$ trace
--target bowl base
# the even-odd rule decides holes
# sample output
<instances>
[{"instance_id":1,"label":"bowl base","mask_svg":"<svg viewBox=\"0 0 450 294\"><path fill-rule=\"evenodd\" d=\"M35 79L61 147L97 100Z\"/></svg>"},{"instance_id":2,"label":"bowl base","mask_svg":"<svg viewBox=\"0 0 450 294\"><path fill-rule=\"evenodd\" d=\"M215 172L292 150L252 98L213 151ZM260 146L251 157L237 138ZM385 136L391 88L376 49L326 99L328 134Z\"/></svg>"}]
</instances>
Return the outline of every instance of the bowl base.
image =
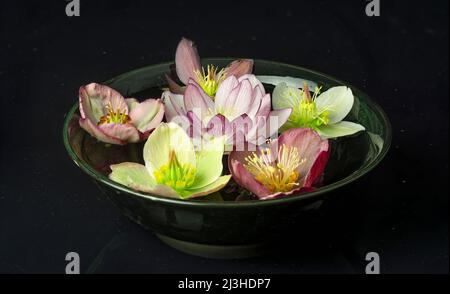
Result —
<instances>
[{"instance_id":1,"label":"bowl base","mask_svg":"<svg viewBox=\"0 0 450 294\"><path fill-rule=\"evenodd\" d=\"M239 259L255 257L262 255L266 252L268 247L266 242L244 245L211 245L184 241L176 239L160 234L155 234L159 239L168 245L180 251L188 254L207 258L222 259Z\"/></svg>"}]
</instances>

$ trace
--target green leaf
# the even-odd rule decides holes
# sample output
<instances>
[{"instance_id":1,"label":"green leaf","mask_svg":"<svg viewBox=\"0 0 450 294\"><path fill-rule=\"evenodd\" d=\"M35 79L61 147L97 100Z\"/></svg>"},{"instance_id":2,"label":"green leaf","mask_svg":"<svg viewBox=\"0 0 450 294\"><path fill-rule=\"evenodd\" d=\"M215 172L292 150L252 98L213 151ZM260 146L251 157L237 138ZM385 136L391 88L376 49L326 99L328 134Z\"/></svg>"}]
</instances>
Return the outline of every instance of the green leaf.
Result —
<instances>
[{"instance_id":1,"label":"green leaf","mask_svg":"<svg viewBox=\"0 0 450 294\"><path fill-rule=\"evenodd\" d=\"M357 132L365 130L364 126L351 122L346 121L342 121L335 124L325 125L318 128L317 131L319 134L323 139L334 138L351 135L357 133Z\"/></svg>"},{"instance_id":2,"label":"green leaf","mask_svg":"<svg viewBox=\"0 0 450 294\"><path fill-rule=\"evenodd\" d=\"M354 101L354 97L351 89L345 86L339 86L337 87L333 87L319 95L315 100L317 109L319 113L326 111L328 112L329 124L333 124L342 121L347 115L351 111Z\"/></svg>"}]
</instances>

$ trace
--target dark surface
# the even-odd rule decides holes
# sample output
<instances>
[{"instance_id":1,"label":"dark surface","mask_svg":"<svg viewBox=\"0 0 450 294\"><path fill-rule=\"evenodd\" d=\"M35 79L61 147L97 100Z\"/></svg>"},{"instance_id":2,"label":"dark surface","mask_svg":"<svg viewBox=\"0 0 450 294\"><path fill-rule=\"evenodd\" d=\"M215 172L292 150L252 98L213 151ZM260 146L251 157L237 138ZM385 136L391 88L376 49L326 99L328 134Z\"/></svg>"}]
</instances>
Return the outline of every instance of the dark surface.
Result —
<instances>
[{"instance_id":1,"label":"dark surface","mask_svg":"<svg viewBox=\"0 0 450 294\"><path fill-rule=\"evenodd\" d=\"M64 272L66 252L73 251L80 253L82 272L211 273L285 272L294 273L360 273L364 271L366 252L373 251L380 253L382 273L448 272L448 41L448 1L381 1L381 16L370 18L365 15L365 1L299 1L268 6L240 2L206 3L199 8L173 0L164 7L151 5L151 1L81 1L81 16L69 18L64 13L66 2L62 1L1 1L0 70L1 107L0 122L1 147L0 216L0 272L17 273ZM106 199L98 198L97 188L70 160L62 144L61 131L64 114L76 100L79 86L92 81L102 81L132 69L173 59L175 47L181 35L196 40L202 56L239 56L275 60L299 65L336 76L365 91L386 110L391 120L394 132L392 148L385 160L368 176L341 190L341 195L328 203L321 216L311 223L310 227L281 240L282 248L264 257L231 261L209 260L186 255L164 245L153 235L127 219Z\"/></svg>"}]
</instances>

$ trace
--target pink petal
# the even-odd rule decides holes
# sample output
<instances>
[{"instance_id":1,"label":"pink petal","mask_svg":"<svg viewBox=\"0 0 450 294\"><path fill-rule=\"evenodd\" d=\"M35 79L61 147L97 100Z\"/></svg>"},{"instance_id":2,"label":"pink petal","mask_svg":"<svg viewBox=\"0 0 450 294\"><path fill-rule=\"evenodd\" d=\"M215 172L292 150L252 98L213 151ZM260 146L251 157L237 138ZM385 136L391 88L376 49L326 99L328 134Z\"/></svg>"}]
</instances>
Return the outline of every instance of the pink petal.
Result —
<instances>
[{"instance_id":1,"label":"pink petal","mask_svg":"<svg viewBox=\"0 0 450 294\"><path fill-rule=\"evenodd\" d=\"M230 123L228 119L224 116L220 114L216 115L210 119L206 126L206 132L210 135L215 137L219 137L224 135L228 137L232 131Z\"/></svg>"},{"instance_id":2,"label":"pink petal","mask_svg":"<svg viewBox=\"0 0 450 294\"><path fill-rule=\"evenodd\" d=\"M130 124L116 124L113 123L109 124L103 124L98 126L98 130L99 129L104 133L110 137L113 137L125 142L132 143L139 142L141 138L139 132L134 125Z\"/></svg>"},{"instance_id":3,"label":"pink petal","mask_svg":"<svg viewBox=\"0 0 450 294\"><path fill-rule=\"evenodd\" d=\"M231 107L236 108L240 110L240 113L247 113L249 109L249 105L252 103L253 97L253 89L251 84L249 80L245 79L240 84L240 89L235 101L231 101L229 102L233 104L232 105Z\"/></svg>"},{"instance_id":4,"label":"pink petal","mask_svg":"<svg viewBox=\"0 0 450 294\"><path fill-rule=\"evenodd\" d=\"M231 123L231 131L233 135L233 137L227 138L228 140L227 144L233 145L235 150L241 151L244 150L247 140L246 136L253 126L253 123L251 119L245 114L242 115L234 119Z\"/></svg>"},{"instance_id":5,"label":"pink petal","mask_svg":"<svg viewBox=\"0 0 450 294\"><path fill-rule=\"evenodd\" d=\"M193 111L188 111L187 114L187 119L188 117L190 127L187 131L188 135L192 138L198 141L194 142L197 142L201 139L203 130L203 127L202 122L198 117Z\"/></svg>"},{"instance_id":6,"label":"pink petal","mask_svg":"<svg viewBox=\"0 0 450 294\"><path fill-rule=\"evenodd\" d=\"M169 88L170 91L175 94L183 94L185 90L185 88L179 85L174 81L173 80L170 76L166 75L165 75Z\"/></svg>"},{"instance_id":7,"label":"pink petal","mask_svg":"<svg viewBox=\"0 0 450 294\"><path fill-rule=\"evenodd\" d=\"M271 101L270 94L265 94L261 99L261 104L256 116L260 116L265 117L269 115L271 108Z\"/></svg>"},{"instance_id":8,"label":"pink petal","mask_svg":"<svg viewBox=\"0 0 450 294\"><path fill-rule=\"evenodd\" d=\"M262 184L255 180L254 176L246 170L242 162L238 161L243 160L246 156L250 155L250 152L246 152L232 151L229 156L228 161L228 165L233 178L238 184L253 193L259 198L263 198L269 196L270 192Z\"/></svg>"},{"instance_id":9,"label":"pink petal","mask_svg":"<svg viewBox=\"0 0 450 294\"><path fill-rule=\"evenodd\" d=\"M234 88L238 87L238 80L233 76L229 76L220 84L216 93L215 98L216 109L223 109L227 100Z\"/></svg>"},{"instance_id":10,"label":"pink petal","mask_svg":"<svg viewBox=\"0 0 450 294\"><path fill-rule=\"evenodd\" d=\"M97 121L101 118L100 117L96 117L93 112L88 94L87 94L85 86L81 86L79 90L79 110L82 118L84 119L88 119L92 121ZM104 109L102 106L102 111L104 114ZM100 100L99 103L101 103Z\"/></svg>"},{"instance_id":11,"label":"pink petal","mask_svg":"<svg viewBox=\"0 0 450 294\"><path fill-rule=\"evenodd\" d=\"M128 107L123 96L115 90L107 86L95 83L91 83L84 87L89 98L100 98L104 106L111 106L115 110L119 109L126 114L128 114Z\"/></svg>"},{"instance_id":12,"label":"pink petal","mask_svg":"<svg viewBox=\"0 0 450 294\"><path fill-rule=\"evenodd\" d=\"M269 196L261 197L260 200L266 200L283 198L287 196L296 195L298 194L310 192L315 190L315 188L311 187L300 187L287 192L280 192L268 195Z\"/></svg>"},{"instance_id":13,"label":"pink petal","mask_svg":"<svg viewBox=\"0 0 450 294\"><path fill-rule=\"evenodd\" d=\"M263 94L259 88L255 88L253 91L251 102L249 105L247 113L248 116L253 119L257 114L259 111L261 107L262 102Z\"/></svg>"},{"instance_id":14,"label":"pink petal","mask_svg":"<svg viewBox=\"0 0 450 294\"><path fill-rule=\"evenodd\" d=\"M244 80L249 80L251 84L253 89L259 89L262 93L264 95L266 94L265 91L264 87L261 82L257 79L255 75L251 74L246 74L240 77L239 77L238 81L241 82Z\"/></svg>"},{"instance_id":15,"label":"pink petal","mask_svg":"<svg viewBox=\"0 0 450 294\"><path fill-rule=\"evenodd\" d=\"M164 114L164 106L160 99L154 100L156 99L149 99L142 102L137 105L131 110L129 115L134 126L142 133L147 132L157 127L161 122L163 118Z\"/></svg>"},{"instance_id":16,"label":"pink petal","mask_svg":"<svg viewBox=\"0 0 450 294\"><path fill-rule=\"evenodd\" d=\"M85 130L92 136L103 142L118 145L125 145L126 143L125 141L121 140L118 138L111 136L98 127L92 123L92 121L88 119L80 118L79 121L80 126Z\"/></svg>"},{"instance_id":17,"label":"pink petal","mask_svg":"<svg viewBox=\"0 0 450 294\"><path fill-rule=\"evenodd\" d=\"M324 170L329 157L329 145L328 140L322 140L316 132L308 128L295 128L286 131L280 136L278 142L279 146L286 144L286 146L292 146L297 147L300 157L305 159L305 161L298 169L299 174L303 177L303 187L310 187L320 176Z\"/></svg>"},{"instance_id":18,"label":"pink petal","mask_svg":"<svg viewBox=\"0 0 450 294\"><path fill-rule=\"evenodd\" d=\"M237 60L232 62L228 65L226 69L226 73L228 76L233 75L237 77L238 78L242 76L243 75L252 73L253 69L253 64L254 64L253 60L249 59L240 59L242 60Z\"/></svg>"},{"instance_id":19,"label":"pink petal","mask_svg":"<svg viewBox=\"0 0 450 294\"><path fill-rule=\"evenodd\" d=\"M166 119L168 122L172 121L175 117L180 116L184 116L186 115L186 111L184 108L184 99L182 95L174 94L169 91L165 91L162 95L162 100L165 106L165 115Z\"/></svg>"},{"instance_id":20,"label":"pink petal","mask_svg":"<svg viewBox=\"0 0 450 294\"><path fill-rule=\"evenodd\" d=\"M192 41L185 38L182 38L178 45L175 56L176 71L179 78L184 84L187 84L190 78L196 79L194 72L201 69L200 59L195 45Z\"/></svg>"},{"instance_id":21,"label":"pink petal","mask_svg":"<svg viewBox=\"0 0 450 294\"><path fill-rule=\"evenodd\" d=\"M210 110L214 109L214 103L211 98L207 95L199 85L192 80L190 80L185 92L184 97L184 102L186 111L190 111L194 110L197 111L201 111L201 117L206 116Z\"/></svg>"},{"instance_id":22,"label":"pink petal","mask_svg":"<svg viewBox=\"0 0 450 294\"><path fill-rule=\"evenodd\" d=\"M134 107L138 105L139 105L139 101L137 99L133 98L126 98L125 101L128 107L129 112L131 112Z\"/></svg>"}]
</instances>

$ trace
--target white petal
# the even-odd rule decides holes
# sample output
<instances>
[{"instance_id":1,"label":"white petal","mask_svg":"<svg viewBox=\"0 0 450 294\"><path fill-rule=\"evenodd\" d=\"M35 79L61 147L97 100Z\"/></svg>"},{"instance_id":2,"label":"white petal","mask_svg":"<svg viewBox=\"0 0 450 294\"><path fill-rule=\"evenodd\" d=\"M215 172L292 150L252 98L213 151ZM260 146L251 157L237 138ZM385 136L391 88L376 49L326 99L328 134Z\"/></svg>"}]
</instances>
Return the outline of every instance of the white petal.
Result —
<instances>
[{"instance_id":1,"label":"white petal","mask_svg":"<svg viewBox=\"0 0 450 294\"><path fill-rule=\"evenodd\" d=\"M357 132L365 130L364 126L351 122L346 121L342 121L340 122L320 127L317 131L323 139L334 138L351 135L357 133Z\"/></svg>"},{"instance_id":2,"label":"white petal","mask_svg":"<svg viewBox=\"0 0 450 294\"><path fill-rule=\"evenodd\" d=\"M276 86L279 84L284 82L289 87L291 87L299 89L303 89L303 86L305 82L307 83L311 92L314 92L314 90L317 86L317 83L308 80L286 76L285 77L279 76L271 76L260 75L256 76L256 78L263 83L268 84L270 84Z\"/></svg>"},{"instance_id":3,"label":"white petal","mask_svg":"<svg viewBox=\"0 0 450 294\"><path fill-rule=\"evenodd\" d=\"M274 109L294 108L301 104L300 103L302 99L302 94L301 90L292 87L288 87L286 83L282 82L276 86L273 92L272 99L272 105Z\"/></svg>"},{"instance_id":4,"label":"white petal","mask_svg":"<svg viewBox=\"0 0 450 294\"><path fill-rule=\"evenodd\" d=\"M151 175L163 165L168 163L170 152L174 151L180 164L188 164L195 167L196 163L195 153L193 143L185 131L175 123L161 123L150 135L144 147L143 154L146 167Z\"/></svg>"},{"instance_id":5,"label":"white petal","mask_svg":"<svg viewBox=\"0 0 450 294\"><path fill-rule=\"evenodd\" d=\"M352 109L354 101L354 97L351 89L345 86L340 86L336 87L333 87L319 95L315 100L318 112L328 111L329 116L329 124L333 124L342 121Z\"/></svg>"}]
</instances>

